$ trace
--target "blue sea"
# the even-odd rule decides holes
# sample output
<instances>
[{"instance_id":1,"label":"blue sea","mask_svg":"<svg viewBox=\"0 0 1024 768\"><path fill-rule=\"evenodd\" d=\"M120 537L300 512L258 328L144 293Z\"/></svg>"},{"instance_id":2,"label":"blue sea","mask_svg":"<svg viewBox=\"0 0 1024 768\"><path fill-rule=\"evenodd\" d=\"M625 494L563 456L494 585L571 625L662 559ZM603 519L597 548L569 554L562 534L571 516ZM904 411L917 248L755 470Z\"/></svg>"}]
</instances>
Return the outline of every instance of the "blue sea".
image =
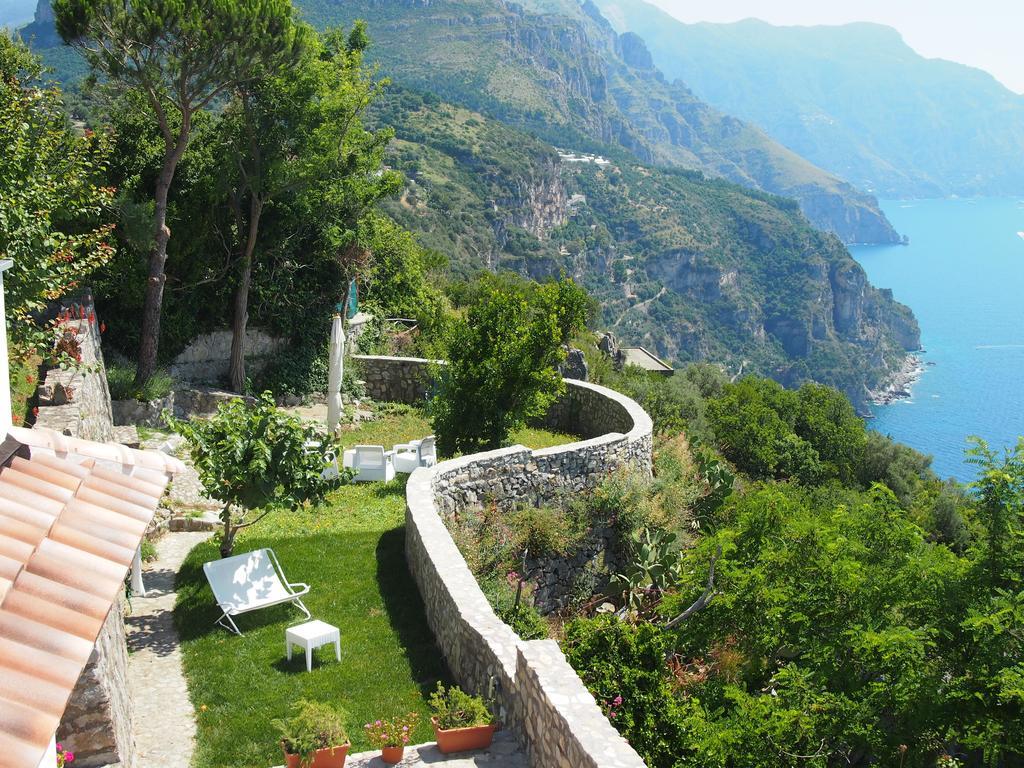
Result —
<instances>
[{"instance_id":1,"label":"blue sea","mask_svg":"<svg viewBox=\"0 0 1024 768\"><path fill-rule=\"evenodd\" d=\"M1024 199L980 199L885 201L881 205L897 230L910 238L909 246L854 247L851 251L876 286L892 289L896 299L910 306L921 325L925 368L909 399L878 407L870 426L934 457L933 467L940 476L971 480L975 469L963 462L967 435L980 435L993 446L1011 446L1024 431L1024 235Z\"/></svg>"}]
</instances>

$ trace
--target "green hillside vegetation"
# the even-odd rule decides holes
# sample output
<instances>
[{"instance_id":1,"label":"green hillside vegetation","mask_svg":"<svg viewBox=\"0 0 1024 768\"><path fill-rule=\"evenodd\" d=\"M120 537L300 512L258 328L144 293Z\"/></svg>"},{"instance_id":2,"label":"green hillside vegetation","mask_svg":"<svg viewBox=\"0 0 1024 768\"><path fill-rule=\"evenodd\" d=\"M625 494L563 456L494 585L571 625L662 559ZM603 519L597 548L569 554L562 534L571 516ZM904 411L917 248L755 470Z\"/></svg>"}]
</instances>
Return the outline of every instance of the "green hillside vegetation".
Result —
<instances>
[{"instance_id":1,"label":"green hillside vegetation","mask_svg":"<svg viewBox=\"0 0 1024 768\"><path fill-rule=\"evenodd\" d=\"M811 379L837 386L863 404L866 386L875 389L919 342L916 323L907 309L867 284L864 274L836 238L815 231L800 214L795 203L690 172L659 169L641 165L623 151L609 150L608 164L562 162L552 146L492 119L401 89L384 99L373 118L394 127L397 135L388 161L409 180L402 196L384 205L390 216L416 233L424 245L449 255L454 276L468 276L483 266L543 278L566 272L583 284L602 306L602 323L626 342L643 344L672 361L714 360L732 371L760 372L792 385Z\"/></svg>"},{"instance_id":2,"label":"green hillside vegetation","mask_svg":"<svg viewBox=\"0 0 1024 768\"><path fill-rule=\"evenodd\" d=\"M604 478L591 493L571 494L540 508L487 509L449 520L452 533L499 615L524 637L554 636L606 715L651 768L875 765L944 768L1016 765L1024 748L1022 674L1024 611L1021 596L1021 501L1024 496L1024 443L1002 455L977 442L969 451L979 476L969 488L937 478L928 458L865 427L841 393L811 383L791 392L753 375L731 382L714 366L689 365L667 378L631 368L616 372L585 336L581 341L596 379L637 399L654 416L655 434L654 480L626 471ZM542 618L530 601L534 569L521 576L523 556L577 562L594 530L610 531L611 560L596 557L578 572L564 606Z\"/></svg>"},{"instance_id":3,"label":"green hillside vegetation","mask_svg":"<svg viewBox=\"0 0 1024 768\"><path fill-rule=\"evenodd\" d=\"M443 0L424 5L406 0L335 2L328 0L306 0L299 5L314 25L348 24L365 18L375 38L374 57L396 82L530 130L553 143L578 150L616 143L644 162L698 169L748 186L797 198L812 222L850 242L894 242L899 239L873 200L770 139L759 129L723 114L701 101L683 85L667 82L650 62L650 57L638 39L619 38L593 5L564 4L554 13L534 13L501 0Z\"/></svg>"},{"instance_id":4,"label":"green hillside vegetation","mask_svg":"<svg viewBox=\"0 0 1024 768\"><path fill-rule=\"evenodd\" d=\"M983 71L947 61L924 58L911 49L895 30L869 23L833 27L777 27L752 19L732 24L684 24L643 0L595 0L620 32L633 31L645 41L657 66L669 77L684 80L701 99L765 129L777 141L860 188L871 190L883 197L1013 195L1024 193L1024 96L1012 92Z\"/></svg>"}]
</instances>

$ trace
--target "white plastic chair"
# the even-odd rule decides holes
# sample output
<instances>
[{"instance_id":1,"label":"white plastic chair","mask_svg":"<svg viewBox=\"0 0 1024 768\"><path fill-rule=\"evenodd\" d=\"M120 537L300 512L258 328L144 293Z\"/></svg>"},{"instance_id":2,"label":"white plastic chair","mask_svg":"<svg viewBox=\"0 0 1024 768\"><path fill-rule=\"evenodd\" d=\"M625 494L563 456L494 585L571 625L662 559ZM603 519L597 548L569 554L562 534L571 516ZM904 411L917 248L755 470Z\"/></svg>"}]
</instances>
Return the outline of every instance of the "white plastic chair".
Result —
<instances>
[{"instance_id":1,"label":"white plastic chair","mask_svg":"<svg viewBox=\"0 0 1024 768\"><path fill-rule=\"evenodd\" d=\"M385 451L384 447L379 445L357 445L354 449L352 467L356 473L354 480L358 482L391 481L395 475L395 468L392 461L393 451Z\"/></svg>"},{"instance_id":2,"label":"white plastic chair","mask_svg":"<svg viewBox=\"0 0 1024 768\"><path fill-rule=\"evenodd\" d=\"M262 549L205 563L203 569L217 603L224 614L215 622L237 634L242 635L232 617L247 612L289 602L295 603L308 619L312 616L300 598L310 591L309 585L302 583L291 583L286 579L274 553L271 549Z\"/></svg>"},{"instance_id":3,"label":"white plastic chair","mask_svg":"<svg viewBox=\"0 0 1024 768\"><path fill-rule=\"evenodd\" d=\"M433 466L436 462L435 436L431 435L421 440L415 440L405 444L396 444L393 448L394 457L393 462L397 472L412 473L416 468Z\"/></svg>"}]
</instances>

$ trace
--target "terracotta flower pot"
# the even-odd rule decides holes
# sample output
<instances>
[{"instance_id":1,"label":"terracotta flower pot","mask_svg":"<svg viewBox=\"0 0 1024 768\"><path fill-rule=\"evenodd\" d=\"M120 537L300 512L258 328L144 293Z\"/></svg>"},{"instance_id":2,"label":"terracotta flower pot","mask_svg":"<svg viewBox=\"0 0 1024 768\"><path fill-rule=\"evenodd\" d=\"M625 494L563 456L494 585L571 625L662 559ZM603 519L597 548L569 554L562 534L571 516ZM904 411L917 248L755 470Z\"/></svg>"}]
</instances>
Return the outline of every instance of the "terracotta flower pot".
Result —
<instances>
[{"instance_id":1,"label":"terracotta flower pot","mask_svg":"<svg viewBox=\"0 0 1024 768\"><path fill-rule=\"evenodd\" d=\"M383 747L381 756L383 761L388 764L396 764L402 761L404 753L404 746L398 746L396 747Z\"/></svg>"},{"instance_id":2,"label":"terracotta flower pot","mask_svg":"<svg viewBox=\"0 0 1024 768\"><path fill-rule=\"evenodd\" d=\"M342 745L320 749L315 752L311 761L303 763L299 755L285 753L286 764L287 768L344 768L350 743Z\"/></svg>"},{"instance_id":3,"label":"terracotta flower pot","mask_svg":"<svg viewBox=\"0 0 1024 768\"><path fill-rule=\"evenodd\" d=\"M491 745L496 726L492 724L472 727L443 730L439 728L436 718L431 718L439 750L445 754L472 750L485 749Z\"/></svg>"}]
</instances>

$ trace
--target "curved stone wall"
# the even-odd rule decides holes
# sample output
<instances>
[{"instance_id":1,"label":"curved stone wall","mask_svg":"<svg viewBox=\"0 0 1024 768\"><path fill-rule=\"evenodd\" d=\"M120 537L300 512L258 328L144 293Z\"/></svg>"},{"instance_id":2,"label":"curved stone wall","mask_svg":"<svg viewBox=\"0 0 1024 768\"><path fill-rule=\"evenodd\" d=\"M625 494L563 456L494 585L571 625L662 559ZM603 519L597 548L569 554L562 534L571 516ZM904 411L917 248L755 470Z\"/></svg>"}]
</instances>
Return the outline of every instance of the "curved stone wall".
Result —
<instances>
[{"instance_id":1,"label":"curved stone wall","mask_svg":"<svg viewBox=\"0 0 1024 768\"><path fill-rule=\"evenodd\" d=\"M467 690L494 698L503 724L519 732L533 766L540 768L644 768L644 762L611 725L553 640L524 641L496 616L448 531L443 517L486 502L507 504L549 501L562 494L592 487L610 472L628 463L650 474L652 457L652 421L639 405L617 392L589 383L567 380L566 393L548 414L547 425L589 438L575 443L534 451L518 446L466 456L414 471L407 484L406 551L408 565L425 602L427 619L457 681ZM403 358L361 357L362 374L372 398L410 402L422 399L429 387L428 361Z\"/></svg>"}]
</instances>

